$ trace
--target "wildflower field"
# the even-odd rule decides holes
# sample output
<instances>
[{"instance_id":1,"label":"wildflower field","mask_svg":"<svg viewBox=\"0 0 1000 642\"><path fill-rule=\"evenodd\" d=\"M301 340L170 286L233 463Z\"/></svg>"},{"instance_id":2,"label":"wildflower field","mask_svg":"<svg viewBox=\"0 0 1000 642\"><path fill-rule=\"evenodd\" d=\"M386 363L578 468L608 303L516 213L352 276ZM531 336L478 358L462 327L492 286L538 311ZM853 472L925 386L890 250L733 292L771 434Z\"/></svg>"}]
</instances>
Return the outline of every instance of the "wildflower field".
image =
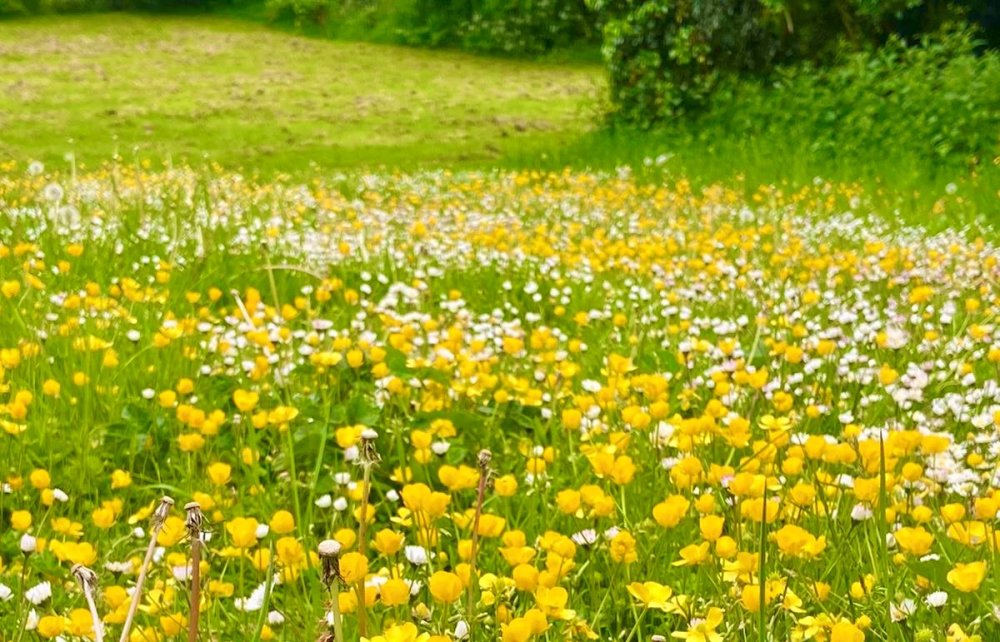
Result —
<instances>
[{"instance_id":1,"label":"wildflower field","mask_svg":"<svg viewBox=\"0 0 1000 642\"><path fill-rule=\"evenodd\" d=\"M39 640L369 640L385 642L612 640L765 641L986 641L998 639L997 515L1000 508L998 246L973 234L900 227L870 213L869 196L858 187L818 181L793 193L764 187L749 196L720 184L696 189L682 179L638 180L629 173L447 172L324 175L256 182L227 171L112 164L87 173L8 162L0 176L0 480L0 640Z\"/></svg>"}]
</instances>

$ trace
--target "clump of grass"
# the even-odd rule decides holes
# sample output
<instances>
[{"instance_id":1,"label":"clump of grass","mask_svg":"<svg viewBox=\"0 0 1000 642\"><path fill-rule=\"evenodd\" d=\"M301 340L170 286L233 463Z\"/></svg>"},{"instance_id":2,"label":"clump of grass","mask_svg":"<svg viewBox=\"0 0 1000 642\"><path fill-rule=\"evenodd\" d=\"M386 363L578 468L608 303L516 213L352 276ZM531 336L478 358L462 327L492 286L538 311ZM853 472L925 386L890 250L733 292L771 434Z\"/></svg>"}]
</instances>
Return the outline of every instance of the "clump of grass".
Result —
<instances>
[{"instance_id":1,"label":"clump of grass","mask_svg":"<svg viewBox=\"0 0 1000 642\"><path fill-rule=\"evenodd\" d=\"M372 469L381 459L376 446L378 432L370 428L365 428L361 434L361 444L358 462L362 469L362 484L358 531L358 548L363 557L367 552L367 533L368 515ZM362 636L367 636L367 610L365 592L365 583L362 581L357 584L357 590L359 605L359 628Z\"/></svg>"}]
</instances>

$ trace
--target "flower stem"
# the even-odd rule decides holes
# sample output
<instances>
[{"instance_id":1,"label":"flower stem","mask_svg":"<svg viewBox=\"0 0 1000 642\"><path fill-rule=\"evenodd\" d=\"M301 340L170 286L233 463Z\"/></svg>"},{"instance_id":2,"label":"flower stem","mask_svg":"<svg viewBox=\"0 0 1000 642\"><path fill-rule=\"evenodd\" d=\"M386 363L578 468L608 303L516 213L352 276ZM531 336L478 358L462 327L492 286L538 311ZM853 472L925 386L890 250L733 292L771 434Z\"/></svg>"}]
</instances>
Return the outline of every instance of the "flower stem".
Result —
<instances>
[{"instance_id":1,"label":"flower stem","mask_svg":"<svg viewBox=\"0 0 1000 642\"><path fill-rule=\"evenodd\" d=\"M72 573L81 585L87 603L91 618L95 642L104 642L104 627L97 609L93 594L93 590L97 583L97 576L91 569L77 563L72 569Z\"/></svg>"},{"instance_id":2,"label":"flower stem","mask_svg":"<svg viewBox=\"0 0 1000 642\"><path fill-rule=\"evenodd\" d=\"M198 635L198 630L200 611L200 574L201 552L201 544L200 540L193 540L191 546L191 587L189 611L188 626L188 642L196 642Z\"/></svg>"},{"instance_id":3,"label":"flower stem","mask_svg":"<svg viewBox=\"0 0 1000 642\"><path fill-rule=\"evenodd\" d=\"M474 619L474 610L475 588L478 584L476 567L479 541L479 527L488 479L488 463L491 457L486 450L480 452L480 476L477 491L477 500L472 529L472 543L470 559L470 569L466 600L466 623L469 628L469 637L471 637Z\"/></svg>"},{"instance_id":4,"label":"flower stem","mask_svg":"<svg viewBox=\"0 0 1000 642\"><path fill-rule=\"evenodd\" d=\"M333 618L334 635L336 642L344 642L343 625L339 604L339 581L335 580L332 584L330 593L331 597L331 611Z\"/></svg>"},{"instance_id":5,"label":"flower stem","mask_svg":"<svg viewBox=\"0 0 1000 642\"><path fill-rule=\"evenodd\" d=\"M166 518L174 502L171 497L163 496L151 519L151 531L150 540L135 587L125 622L123 626L120 642L128 642L130 632L142 595L142 590L146 577L156 546L157 539Z\"/></svg>"},{"instance_id":6,"label":"flower stem","mask_svg":"<svg viewBox=\"0 0 1000 642\"><path fill-rule=\"evenodd\" d=\"M359 551L362 556L366 555L367 545L367 519L372 462L364 462L363 467L363 481L359 520L358 538L359 542ZM363 637L367 637L367 622L366 599L365 579L361 578L356 587L358 602L358 612L359 634Z\"/></svg>"}]
</instances>

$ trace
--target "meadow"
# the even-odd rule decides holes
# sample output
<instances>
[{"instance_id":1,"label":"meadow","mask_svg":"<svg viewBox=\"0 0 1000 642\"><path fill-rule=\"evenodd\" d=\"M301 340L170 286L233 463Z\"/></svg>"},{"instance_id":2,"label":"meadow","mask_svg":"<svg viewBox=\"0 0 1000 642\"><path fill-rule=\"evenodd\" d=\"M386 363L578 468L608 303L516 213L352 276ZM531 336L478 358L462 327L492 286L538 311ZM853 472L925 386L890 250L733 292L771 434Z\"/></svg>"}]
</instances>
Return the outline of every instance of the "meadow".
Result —
<instances>
[{"instance_id":1,"label":"meadow","mask_svg":"<svg viewBox=\"0 0 1000 642\"><path fill-rule=\"evenodd\" d=\"M92 16L1 23L0 285L0 640L417 642L582 640L724 642L988 642L999 639L1000 389L1000 244L988 223L998 196L988 170L925 180L920 199L876 181L812 177L760 183L719 170L685 173L695 162L663 152L621 165L614 138L588 133L598 75L591 68L306 39L226 20ZM369 78L368 63L399 73L382 86ZM541 131L497 123L548 123ZM656 143L631 141L632 155Z\"/></svg>"},{"instance_id":2,"label":"meadow","mask_svg":"<svg viewBox=\"0 0 1000 642\"><path fill-rule=\"evenodd\" d=\"M435 166L494 162L512 149L556 148L593 127L593 106L603 83L598 65L559 65L477 57L459 52L431 52L400 47L300 38L244 21L207 16L137 16L125 14L46 16L3 23L0 27L0 85L6 89L0 96L0 156L52 162L72 151L78 163L95 167L114 156L200 165L211 162L261 173L308 171L311 165L327 168Z\"/></svg>"}]
</instances>

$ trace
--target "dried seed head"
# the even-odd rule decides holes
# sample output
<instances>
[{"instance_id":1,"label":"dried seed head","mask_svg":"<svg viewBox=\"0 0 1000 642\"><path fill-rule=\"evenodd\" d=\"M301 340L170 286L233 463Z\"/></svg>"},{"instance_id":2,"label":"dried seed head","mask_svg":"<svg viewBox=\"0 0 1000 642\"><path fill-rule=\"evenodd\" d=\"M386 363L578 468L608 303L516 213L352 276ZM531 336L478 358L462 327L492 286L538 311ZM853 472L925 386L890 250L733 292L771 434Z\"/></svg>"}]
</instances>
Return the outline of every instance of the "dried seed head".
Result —
<instances>
[{"instance_id":1,"label":"dried seed head","mask_svg":"<svg viewBox=\"0 0 1000 642\"><path fill-rule=\"evenodd\" d=\"M189 502L184 506L186 513L185 526L189 536L193 541L200 541L203 530L204 518L199 502Z\"/></svg>"},{"instance_id":2,"label":"dried seed head","mask_svg":"<svg viewBox=\"0 0 1000 642\"><path fill-rule=\"evenodd\" d=\"M322 580L329 590L335 580L340 580L341 578L339 567L339 555L341 548L341 544L337 541L332 539L322 540L318 547L318 553L321 559L322 565Z\"/></svg>"},{"instance_id":3,"label":"dried seed head","mask_svg":"<svg viewBox=\"0 0 1000 642\"><path fill-rule=\"evenodd\" d=\"M492 453L487 449L483 449L478 452L477 462L479 467L481 471L485 471L489 466L492 459Z\"/></svg>"},{"instance_id":4,"label":"dried seed head","mask_svg":"<svg viewBox=\"0 0 1000 642\"><path fill-rule=\"evenodd\" d=\"M161 499L159 504L155 510L151 519L151 524L154 529L158 529L161 528L175 503L171 497L167 496L163 496Z\"/></svg>"},{"instance_id":5,"label":"dried seed head","mask_svg":"<svg viewBox=\"0 0 1000 642\"><path fill-rule=\"evenodd\" d=\"M97 573L82 564L75 564L71 569L71 573L85 590L96 588L98 581Z\"/></svg>"},{"instance_id":6,"label":"dried seed head","mask_svg":"<svg viewBox=\"0 0 1000 642\"><path fill-rule=\"evenodd\" d=\"M378 433L373 429L367 428L361 433L362 440L360 446L360 451L357 463L363 466L371 466L382 460L376 448L375 442L378 437Z\"/></svg>"},{"instance_id":7,"label":"dried seed head","mask_svg":"<svg viewBox=\"0 0 1000 642\"><path fill-rule=\"evenodd\" d=\"M323 558L330 557L337 557L342 547L340 543L336 540L330 539L325 539L318 546L318 555Z\"/></svg>"}]
</instances>

